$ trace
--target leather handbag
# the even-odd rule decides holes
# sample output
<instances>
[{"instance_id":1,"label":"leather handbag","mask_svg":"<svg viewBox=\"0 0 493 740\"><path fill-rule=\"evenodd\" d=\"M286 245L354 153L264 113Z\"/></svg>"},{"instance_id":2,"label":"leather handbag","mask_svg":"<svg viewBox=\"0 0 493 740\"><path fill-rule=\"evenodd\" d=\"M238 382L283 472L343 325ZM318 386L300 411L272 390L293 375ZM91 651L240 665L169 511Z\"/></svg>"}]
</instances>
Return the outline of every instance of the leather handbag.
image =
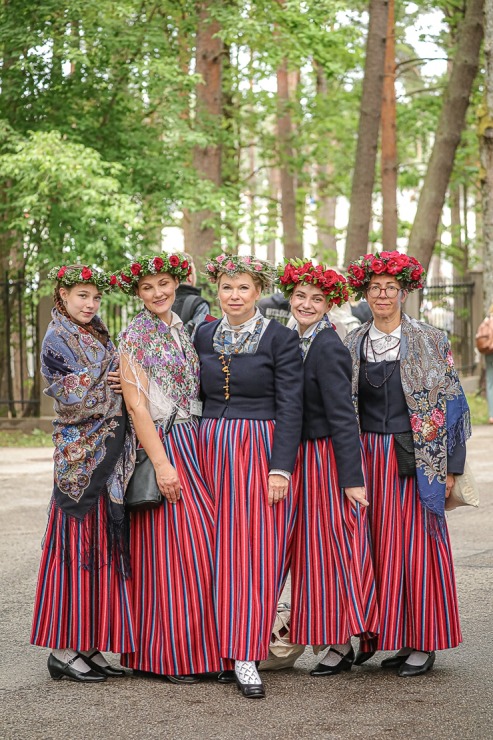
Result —
<instances>
[{"instance_id":1,"label":"leather handbag","mask_svg":"<svg viewBox=\"0 0 493 740\"><path fill-rule=\"evenodd\" d=\"M477 483L467 462L466 461L463 474L455 476L455 480L454 485L449 496L445 501L445 511L451 511L461 506L470 506L479 507L479 493Z\"/></svg>"},{"instance_id":2,"label":"leather handbag","mask_svg":"<svg viewBox=\"0 0 493 740\"><path fill-rule=\"evenodd\" d=\"M157 483L154 467L150 459L144 449L136 449L136 457L135 468L126 490L125 495L125 506L127 510L133 511L137 510L142 511L158 507L162 503L163 497Z\"/></svg>"},{"instance_id":3,"label":"leather handbag","mask_svg":"<svg viewBox=\"0 0 493 740\"><path fill-rule=\"evenodd\" d=\"M475 338L476 347L481 354L489 355L493 353L493 314L485 317L478 328Z\"/></svg>"},{"instance_id":4,"label":"leather handbag","mask_svg":"<svg viewBox=\"0 0 493 740\"><path fill-rule=\"evenodd\" d=\"M398 475L401 477L408 477L416 475L416 467L413 436L411 431L408 432L398 433L394 433L394 446L398 467Z\"/></svg>"}]
</instances>

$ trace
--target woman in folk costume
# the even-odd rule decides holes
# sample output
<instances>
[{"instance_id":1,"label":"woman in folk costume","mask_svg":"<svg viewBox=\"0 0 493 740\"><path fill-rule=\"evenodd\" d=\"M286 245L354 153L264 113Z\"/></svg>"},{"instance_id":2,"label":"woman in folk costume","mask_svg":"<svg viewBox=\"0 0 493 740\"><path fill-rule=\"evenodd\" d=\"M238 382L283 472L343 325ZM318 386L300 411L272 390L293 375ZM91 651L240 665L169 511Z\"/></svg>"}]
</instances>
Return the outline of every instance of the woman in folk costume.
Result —
<instances>
[{"instance_id":1,"label":"woman in folk costume","mask_svg":"<svg viewBox=\"0 0 493 740\"><path fill-rule=\"evenodd\" d=\"M202 324L197 330L195 344L200 358L202 395L205 405L199 435L201 468L214 497L215 540L214 567L215 598L221 657L235 661L235 675L223 674L221 678L234 680L246 698L261 698L266 694L254 662L267 658L272 627L276 616L277 603L288 571L296 507L296 482L292 478L301 432L302 410L302 364L296 334L277 322L265 319L255 305L263 289L270 284L274 271L270 264L252 257L227 256L223 254L207 263L206 271L210 281L217 284L219 303L224 315L222 320Z\"/></svg>"},{"instance_id":2,"label":"woman in folk costume","mask_svg":"<svg viewBox=\"0 0 493 740\"><path fill-rule=\"evenodd\" d=\"M331 646L312 672L312 676L327 676L350 670L355 657L350 639L352 635L373 636L378 630L378 614L369 539L361 448L357 419L351 397L351 357L327 316L333 304L339 306L348 300L349 294L345 278L334 271L301 259L293 259L278 268L279 286L289 300L299 336L304 365L303 442L303 486L297 521L291 568L291 624L290 639L293 643Z\"/></svg>"},{"instance_id":3,"label":"woman in folk costume","mask_svg":"<svg viewBox=\"0 0 493 740\"><path fill-rule=\"evenodd\" d=\"M212 590L213 502L199 470L197 455L198 418L201 412L199 397L199 362L190 338L180 318L171 311L178 284L187 278L190 266L182 253L135 258L119 275L119 282L124 291L138 296L145 305L120 336L121 375L124 397L138 440L138 447L145 450L154 467L157 483L165 499L157 509L132 512L130 518L130 539L133 603L135 618L135 651L122 656L122 664L137 670L161 675L176 683L194 683L200 679L193 675L220 670Z\"/></svg>"},{"instance_id":4,"label":"woman in folk costume","mask_svg":"<svg viewBox=\"0 0 493 740\"><path fill-rule=\"evenodd\" d=\"M353 397L359 416L368 471L367 487L375 574L380 618L378 639L362 641L358 662L363 663L377 650L398 650L397 655L382 661L382 667L396 670L400 677L410 677L426 673L434 664L436 651L458 646L461 640L455 580L451 549L444 512L445 501L454 483L454 475L463 473L466 452L465 443L470 434L469 409L454 366L449 344L444 333L403 313L402 305L409 291L423 287L424 269L415 258L394 251L365 256L348 265L348 282L369 304L374 318L351 333L345 341L353 360Z\"/></svg>"},{"instance_id":5,"label":"woman in folk costume","mask_svg":"<svg viewBox=\"0 0 493 740\"><path fill-rule=\"evenodd\" d=\"M56 267L49 274L56 282L52 319L42 344L41 371L48 386L44 392L54 399L55 482L39 573L31 638L32 644L53 648L48 660L48 669L54 679L68 678L80 682L102 682L109 676L122 676L125 672L108 664L99 651L123 652L135 649L128 577L128 547L124 529L124 491L134 467L133 439L128 427L125 406L108 384L118 365L118 355L105 326L97 315L103 292L117 281L84 265Z\"/></svg>"}]
</instances>

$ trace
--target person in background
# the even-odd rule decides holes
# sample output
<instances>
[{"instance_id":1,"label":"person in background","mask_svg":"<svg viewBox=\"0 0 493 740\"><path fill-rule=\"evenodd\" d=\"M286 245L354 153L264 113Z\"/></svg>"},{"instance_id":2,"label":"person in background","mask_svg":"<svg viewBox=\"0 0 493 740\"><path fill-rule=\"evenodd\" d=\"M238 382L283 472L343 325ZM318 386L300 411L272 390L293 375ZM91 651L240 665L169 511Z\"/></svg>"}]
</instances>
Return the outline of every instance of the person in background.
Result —
<instances>
[{"instance_id":1,"label":"person in background","mask_svg":"<svg viewBox=\"0 0 493 740\"><path fill-rule=\"evenodd\" d=\"M129 578L129 555L124 523L124 492L133 471L135 456L133 435L127 424L126 410L121 397L111 389L111 377L119 386L118 355L105 326L97 315L103 294L117 280L83 265L55 267L48 276L56 281L52 319L42 344L41 371L47 385L45 393L54 399L54 488L49 510L47 530L43 542L30 643L53 649L47 661L49 673L55 681L64 678L83 683L97 683L126 673L107 662L100 651L132 652L135 646Z\"/></svg>"},{"instance_id":2,"label":"person in background","mask_svg":"<svg viewBox=\"0 0 493 740\"><path fill-rule=\"evenodd\" d=\"M221 676L220 680L232 678L246 698L264 698L265 690L257 670L256 661L266 660L278 602L288 571L297 505L297 473L293 476L301 436L303 368L296 334L275 321L266 319L255 305L262 292L271 282L275 269L268 263L251 256L220 255L205 265L209 280L216 284L223 319L201 324L196 333L195 344L200 359L201 391L204 407L199 436L199 454L202 473L213 496L215 532L214 559L215 601L221 657L234 662L234 675Z\"/></svg>"},{"instance_id":3,"label":"person in background","mask_svg":"<svg viewBox=\"0 0 493 740\"><path fill-rule=\"evenodd\" d=\"M362 456L357 419L351 396L351 358L328 317L330 308L347 302L349 295L345 278L332 270L302 259L292 259L278 268L279 284L290 302L304 362L304 391L302 443L302 492L296 525L291 568L291 612L290 639L293 643L318 646L329 645L327 652L312 672L311 676L327 676L350 670L355 657L351 642L352 635L374 636L378 631L378 614L370 550Z\"/></svg>"},{"instance_id":4,"label":"person in background","mask_svg":"<svg viewBox=\"0 0 493 740\"><path fill-rule=\"evenodd\" d=\"M179 253L137 257L120 271L119 282L125 293L137 296L144 305L120 337L121 375L124 398L135 429L139 447L144 449L154 468L156 482L164 498L158 508L132 511L130 515L130 550L132 569L131 583L135 621L135 650L122 655L122 663L138 672L158 675L176 684L195 683L201 679L196 675L220 670L212 586L213 501L199 469L198 456L198 419L202 413L199 395L199 361L190 337L178 315L172 311L177 285L189 275L189 264L184 255Z\"/></svg>"},{"instance_id":5,"label":"person in background","mask_svg":"<svg viewBox=\"0 0 493 740\"><path fill-rule=\"evenodd\" d=\"M488 406L489 424L493 426L493 353L485 355L486 379L486 393ZM493 316L493 302L488 311L489 317Z\"/></svg>"},{"instance_id":6,"label":"person in background","mask_svg":"<svg viewBox=\"0 0 493 740\"><path fill-rule=\"evenodd\" d=\"M195 265L191 256L187 253L183 253L190 267L190 273L184 282L179 284L176 290L176 296L175 301L172 307L172 311L179 316L182 321L185 328L192 337L197 326L204 321L210 310L209 303L202 297L200 288L197 287L197 274Z\"/></svg>"},{"instance_id":7,"label":"person in background","mask_svg":"<svg viewBox=\"0 0 493 740\"><path fill-rule=\"evenodd\" d=\"M430 670L435 662L435 651L456 647L462 641L451 547L445 517L445 501L454 484L454 477L463 473L466 453L465 443L471 432L469 408L455 369L448 339L443 332L403 314L403 305L408 293L422 287L425 273L418 260L396 251L368 254L348 265L348 282L357 294L364 294L374 319L352 332L345 340L353 362L353 398L359 417L368 474L367 484L372 546L380 622L379 638L362 640L355 663L362 664L377 650L397 650L395 655L382 661L381 668L395 670L400 677L416 677Z\"/></svg>"},{"instance_id":8,"label":"person in background","mask_svg":"<svg viewBox=\"0 0 493 740\"><path fill-rule=\"evenodd\" d=\"M282 292L276 292L257 301L257 306L261 313L268 319L274 319L286 326L291 316L291 311L289 302L285 297Z\"/></svg>"}]
</instances>

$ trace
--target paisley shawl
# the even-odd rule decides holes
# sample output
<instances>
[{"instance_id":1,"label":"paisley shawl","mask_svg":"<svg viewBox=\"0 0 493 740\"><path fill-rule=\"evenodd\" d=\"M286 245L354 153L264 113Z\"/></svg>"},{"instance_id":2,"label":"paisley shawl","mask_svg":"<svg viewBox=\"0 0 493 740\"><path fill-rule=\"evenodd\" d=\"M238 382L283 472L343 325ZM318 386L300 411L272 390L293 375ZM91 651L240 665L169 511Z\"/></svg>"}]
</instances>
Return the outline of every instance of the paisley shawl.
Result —
<instances>
[{"instance_id":1,"label":"paisley shawl","mask_svg":"<svg viewBox=\"0 0 493 740\"><path fill-rule=\"evenodd\" d=\"M442 331L403 314L402 323L400 376L410 418L415 450L417 486L421 502L426 511L430 533L443 532L447 466L447 454L452 453L457 443L463 445L471 434L471 426L469 408L454 365L450 345L446 336ZM358 415L358 383L362 341L372 322L367 322L348 335L344 341L351 354L353 365L352 391L355 408Z\"/></svg>"},{"instance_id":2,"label":"paisley shawl","mask_svg":"<svg viewBox=\"0 0 493 740\"><path fill-rule=\"evenodd\" d=\"M178 330L181 344L181 349L173 337L170 327L145 307L136 315L127 328L119 336L119 352L126 358L133 373L137 387L146 397L156 412L152 415L154 420L165 424L174 411L180 410L186 414L190 412L190 402L199 398L199 360L189 335L182 325ZM147 384L143 384L140 379L141 371L145 373Z\"/></svg>"},{"instance_id":3,"label":"paisley shawl","mask_svg":"<svg viewBox=\"0 0 493 740\"><path fill-rule=\"evenodd\" d=\"M111 543L117 538L121 547L124 515L123 498L125 489L133 470L135 457L133 436L127 424L126 410L121 397L113 392L107 382L108 372L118 366L118 356L114 346L109 340L106 347L93 335L53 309L52 318L42 344L41 371L47 385L43 393L53 398L55 414L53 439L55 446L54 459L55 463L53 501L66 515L80 521L95 507L101 495L107 495L108 528ZM93 321L102 332L107 331L97 316Z\"/></svg>"}]
</instances>

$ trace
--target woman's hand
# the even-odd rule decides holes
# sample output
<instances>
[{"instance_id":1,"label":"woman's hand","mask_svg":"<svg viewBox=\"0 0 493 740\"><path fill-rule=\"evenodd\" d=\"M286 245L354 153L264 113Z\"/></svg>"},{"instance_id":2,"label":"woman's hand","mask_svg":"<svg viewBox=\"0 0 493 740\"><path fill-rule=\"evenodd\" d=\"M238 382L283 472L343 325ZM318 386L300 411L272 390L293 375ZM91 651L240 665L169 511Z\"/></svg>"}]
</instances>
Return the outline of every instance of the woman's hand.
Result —
<instances>
[{"instance_id":1,"label":"woman's hand","mask_svg":"<svg viewBox=\"0 0 493 740\"><path fill-rule=\"evenodd\" d=\"M347 497L351 503L354 507L357 503L365 507L369 506L369 502L366 498L366 492L365 487L346 487L344 490Z\"/></svg>"},{"instance_id":2,"label":"woman's hand","mask_svg":"<svg viewBox=\"0 0 493 740\"><path fill-rule=\"evenodd\" d=\"M446 489L445 498L448 498L454 485L455 481L455 475L451 474L447 474L446 481Z\"/></svg>"},{"instance_id":3,"label":"woman's hand","mask_svg":"<svg viewBox=\"0 0 493 740\"><path fill-rule=\"evenodd\" d=\"M289 481L285 476L277 474L270 474L268 478L268 504L271 506L283 500L287 496L289 488Z\"/></svg>"},{"instance_id":4,"label":"woman's hand","mask_svg":"<svg viewBox=\"0 0 493 740\"><path fill-rule=\"evenodd\" d=\"M175 504L180 498L181 487L179 477L174 467L168 462L155 466L155 470L157 483L160 490L163 495L170 503Z\"/></svg>"},{"instance_id":5,"label":"woman's hand","mask_svg":"<svg viewBox=\"0 0 493 740\"><path fill-rule=\"evenodd\" d=\"M110 387L116 394L122 394L122 389L119 369L114 371L108 372L107 380Z\"/></svg>"}]
</instances>

